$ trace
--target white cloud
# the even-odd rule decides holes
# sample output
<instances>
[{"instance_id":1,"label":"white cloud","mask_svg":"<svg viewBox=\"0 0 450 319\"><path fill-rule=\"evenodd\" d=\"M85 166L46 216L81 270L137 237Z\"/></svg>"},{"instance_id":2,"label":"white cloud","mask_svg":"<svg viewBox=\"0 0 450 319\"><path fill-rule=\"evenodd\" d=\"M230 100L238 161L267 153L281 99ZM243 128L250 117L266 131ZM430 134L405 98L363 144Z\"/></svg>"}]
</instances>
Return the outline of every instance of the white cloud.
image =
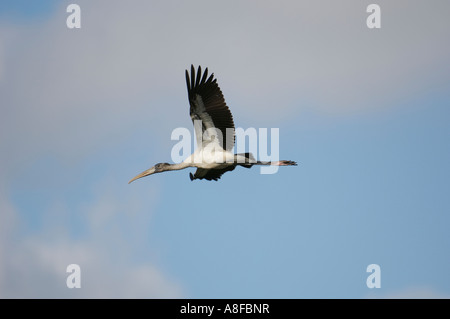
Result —
<instances>
[{"instance_id":1,"label":"white cloud","mask_svg":"<svg viewBox=\"0 0 450 319\"><path fill-rule=\"evenodd\" d=\"M98 190L94 199L80 208L87 221L87 235L74 239L64 234L65 222L51 219L68 205L63 200L52 204L47 216L43 215L44 223L53 224L49 235L44 232L25 236L24 240L16 241L23 220L9 197L13 180L28 171L35 161L43 157L54 158L77 174L83 161L108 148L122 146L138 128L166 144L152 143L146 138L136 142L136 147L147 146L156 149L168 144L171 128L190 124L183 70L192 63L207 66L215 73L239 125L240 117L250 119L254 125L273 125L308 108L327 113L357 112L393 106L398 99L411 98L431 87L448 83L450 44L447 38L450 21L447 16L450 6L449 1L435 1L431 7L423 1L380 1L382 12L382 30L368 30L365 25L367 3L359 1L285 1L281 4L270 1L232 1L222 2L200 1L159 2L149 1L79 1L82 11L82 29L69 31L65 25L66 12L64 3L48 21L36 21L26 25L0 24L0 154L1 202L0 243L0 295L5 296L71 296L65 285L65 265L76 259L85 264L87 281L79 295L98 296L108 292L115 296L179 296L181 290L152 262L137 264L125 262L130 256L122 255L139 238L133 237L130 245L123 237L124 228L133 230L134 236L145 236L144 225L149 224L138 196L119 200L120 189ZM119 218L130 207L136 218L130 224ZM125 261L116 265L117 257Z\"/></svg>"},{"instance_id":2,"label":"white cloud","mask_svg":"<svg viewBox=\"0 0 450 319\"><path fill-rule=\"evenodd\" d=\"M368 298L372 298L395 299L449 299L450 295L440 292L432 287L424 286L411 286L400 290L388 293L383 294L375 293L368 294Z\"/></svg>"},{"instance_id":3,"label":"white cloud","mask_svg":"<svg viewBox=\"0 0 450 319\"><path fill-rule=\"evenodd\" d=\"M17 210L4 193L0 193L1 200L0 229L0 297L5 298L177 298L183 295L181 287L163 271L161 266L157 265L155 251L152 247L148 247L148 238L144 243L143 238L147 238L151 212L141 206L137 196L133 196L125 200L106 187L106 192L96 195L92 203L86 205L76 213L84 215L83 221L88 227L82 236L70 236L66 234L71 226L62 219L55 221L55 213L66 214L62 211L42 215L43 228L31 234L23 234L21 229L25 224ZM75 263L81 267L81 289L69 289L66 285L66 266ZM147 193L144 198L149 198Z\"/></svg>"},{"instance_id":4,"label":"white cloud","mask_svg":"<svg viewBox=\"0 0 450 319\"><path fill-rule=\"evenodd\" d=\"M13 138L22 147L1 141L2 151L11 151L15 159L24 158L23 149L35 152L53 153L67 160L73 160L93 151L100 145L108 145L127 139L137 127L148 129L149 136L168 126L190 125L183 70L193 63L209 67L216 75L239 125L239 118L251 118L256 127L269 119L274 123L296 114L305 108L328 113L342 113L387 107L448 81L448 57L450 53L450 43L446 41L449 24L446 14L450 6L449 1L437 1L432 7L421 1L382 1L382 29L370 31L365 24L367 2L349 1L284 1L282 5L258 1L215 2L195 1L177 3L136 1L131 4L120 1L78 1L82 11L82 29L70 30L65 27L65 4L61 5L50 20L26 26L3 25L2 36L8 39L6 47L0 44L0 63L3 81L0 87L2 109L7 108L6 116L2 116L1 134Z\"/></svg>"},{"instance_id":5,"label":"white cloud","mask_svg":"<svg viewBox=\"0 0 450 319\"><path fill-rule=\"evenodd\" d=\"M16 213L13 205L9 202L5 193L4 185L0 184L0 292L2 287L4 287L4 283L6 279L7 275L6 263L7 251L7 245L8 239L12 237L12 229L17 227Z\"/></svg>"},{"instance_id":6,"label":"white cloud","mask_svg":"<svg viewBox=\"0 0 450 319\"><path fill-rule=\"evenodd\" d=\"M179 285L168 279L166 274L150 262L140 264L126 263L119 261L125 256L119 251L113 255L105 255L99 246L93 245L88 241L74 242L68 241L45 242L31 238L17 245L12 245L15 251L2 256L2 259L6 257L4 278L0 291L0 297L5 298L177 298L182 297L182 291ZM81 267L81 289L69 289L66 285L66 280L69 275L66 271L66 266L75 263Z\"/></svg>"}]
</instances>

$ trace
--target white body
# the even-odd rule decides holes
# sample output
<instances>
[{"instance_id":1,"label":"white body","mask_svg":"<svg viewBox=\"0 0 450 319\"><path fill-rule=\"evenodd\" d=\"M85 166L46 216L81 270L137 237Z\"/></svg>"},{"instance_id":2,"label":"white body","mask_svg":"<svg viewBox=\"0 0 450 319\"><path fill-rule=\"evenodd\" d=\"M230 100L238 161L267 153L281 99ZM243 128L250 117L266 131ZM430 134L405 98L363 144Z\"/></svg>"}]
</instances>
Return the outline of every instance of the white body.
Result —
<instances>
[{"instance_id":1,"label":"white body","mask_svg":"<svg viewBox=\"0 0 450 319\"><path fill-rule=\"evenodd\" d=\"M184 160L183 163L188 166L206 169L218 169L226 167L233 163L246 163L246 156L239 154L235 154L229 151L224 150L218 143L212 142L208 143L203 143L203 147L196 149L194 153Z\"/></svg>"}]
</instances>

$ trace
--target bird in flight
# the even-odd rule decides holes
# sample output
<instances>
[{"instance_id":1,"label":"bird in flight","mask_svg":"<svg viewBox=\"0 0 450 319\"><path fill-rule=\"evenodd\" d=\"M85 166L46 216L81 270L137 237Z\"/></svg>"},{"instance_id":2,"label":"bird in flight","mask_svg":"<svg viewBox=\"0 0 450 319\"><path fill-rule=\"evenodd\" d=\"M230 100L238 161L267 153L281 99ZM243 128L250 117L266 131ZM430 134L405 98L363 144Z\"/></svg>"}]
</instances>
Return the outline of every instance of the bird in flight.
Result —
<instances>
[{"instance_id":1,"label":"bird in flight","mask_svg":"<svg viewBox=\"0 0 450 319\"><path fill-rule=\"evenodd\" d=\"M191 180L201 179L218 181L224 173L234 170L238 165L246 168L250 168L254 165L297 166L296 162L287 160L273 161L257 161L251 153L243 153L235 154L230 151L234 148L235 136L235 129L233 117L226 103L222 93L213 74L208 77L208 68L202 73L200 65L196 73L193 65L191 65L191 75L186 69L186 80L190 110L190 116L193 122L198 146L194 153L187 158L182 162L177 164L159 163L137 175L128 182L130 183L137 179L157 173L174 170L179 170L191 167L197 167L195 174L189 174Z\"/></svg>"}]
</instances>

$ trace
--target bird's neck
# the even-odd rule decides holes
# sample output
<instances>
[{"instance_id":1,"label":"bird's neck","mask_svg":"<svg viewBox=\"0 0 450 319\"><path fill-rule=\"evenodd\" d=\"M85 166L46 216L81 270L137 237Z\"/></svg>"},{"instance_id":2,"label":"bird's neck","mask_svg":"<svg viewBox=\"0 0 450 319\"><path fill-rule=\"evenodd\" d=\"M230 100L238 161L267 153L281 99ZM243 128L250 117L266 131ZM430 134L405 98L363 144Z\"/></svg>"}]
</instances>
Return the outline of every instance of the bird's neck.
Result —
<instances>
[{"instance_id":1,"label":"bird's neck","mask_svg":"<svg viewBox=\"0 0 450 319\"><path fill-rule=\"evenodd\" d=\"M167 169L168 170L179 170L184 169L190 166L189 163L181 162L182 163L170 164Z\"/></svg>"}]
</instances>

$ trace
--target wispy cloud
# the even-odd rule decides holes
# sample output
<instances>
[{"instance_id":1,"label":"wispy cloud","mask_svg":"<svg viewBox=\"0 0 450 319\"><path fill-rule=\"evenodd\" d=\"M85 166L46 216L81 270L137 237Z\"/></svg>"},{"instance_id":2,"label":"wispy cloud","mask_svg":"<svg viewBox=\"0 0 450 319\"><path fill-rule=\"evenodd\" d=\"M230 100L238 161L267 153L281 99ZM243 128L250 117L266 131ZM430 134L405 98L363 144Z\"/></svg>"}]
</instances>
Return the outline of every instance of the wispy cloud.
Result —
<instances>
[{"instance_id":1,"label":"wispy cloud","mask_svg":"<svg viewBox=\"0 0 450 319\"><path fill-rule=\"evenodd\" d=\"M406 288L391 292L382 294L378 293L372 293L368 295L368 298L397 299L449 299L450 295L443 293L436 289L428 286L412 286Z\"/></svg>"},{"instance_id":2,"label":"wispy cloud","mask_svg":"<svg viewBox=\"0 0 450 319\"><path fill-rule=\"evenodd\" d=\"M448 82L450 46L448 39L449 20L446 15L450 8L449 1L435 1L432 7L422 1L380 1L382 12L382 30L368 30L365 25L365 3L360 1L285 1L281 4L268 1L246 1L222 2L200 1L159 2L149 1L80 1L83 28L69 31L65 25L66 14L64 2L48 20L38 20L25 24L15 24L12 20L0 22L0 154L0 295L5 297L24 296L119 296L167 297L180 296L181 289L152 258L136 263L130 251L140 254L143 250L139 238L148 234L144 228L151 222L143 200L148 194L133 197L122 192L116 181L103 184L90 200L85 200L73 207L64 198L47 203L45 211L36 211L46 228L23 234L26 214L11 197L15 180L30 173L36 162L43 157L53 159L74 176L84 170L88 160L110 148L120 148L140 127L149 136L158 136L162 130L169 130L164 145L152 146L157 149L169 144L170 128L190 124L183 71L192 63L207 66L215 73L234 114L251 119L256 127L269 118L272 126L306 108L325 113L361 112L394 105L397 100ZM83 287L78 293L65 288L65 267L70 263L80 263L83 273ZM70 222L59 216L81 216L84 233L72 236ZM38 180L39 188L48 185L49 180ZM136 149L149 140L143 138L136 142ZM98 183L98 177L92 177L86 184Z\"/></svg>"},{"instance_id":3,"label":"wispy cloud","mask_svg":"<svg viewBox=\"0 0 450 319\"><path fill-rule=\"evenodd\" d=\"M43 228L31 234L22 234L24 222L14 205L1 192L0 223L1 227L0 254L0 297L5 298L79 298L171 298L182 297L183 291L179 285L156 264L157 257L155 248L148 245L148 230L152 212L139 206L139 198L134 196L125 200L112 191L110 187L102 187L108 191L98 194L91 203L87 203L77 213L82 215L81 221L86 228L81 235L70 235L70 224L66 218L58 218L58 214L67 217L67 212L62 209L44 214L42 218ZM69 289L66 285L66 266L75 263L81 267L81 289ZM54 209L64 207L58 203Z\"/></svg>"},{"instance_id":4,"label":"wispy cloud","mask_svg":"<svg viewBox=\"0 0 450 319\"><path fill-rule=\"evenodd\" d=\"M210 3L206 1L182 2L176 4L136 1L131 5L120 2L80 1L83 22L81 30L70 30L65 27L66 8L62 5L51 20L27 27L5 26L2 35L15 34L15 39L0 43L0 62L2 78L8 80L1 86L2 104L8 107L7 117L2 117L2 132L15 132L15 138L26 142L29 130L51 149L68 152L67 143L72 145L72 155L82 154L120 131L122 136L146 120L158 117L161 121L151 121L156 128L168 118L164 105L182 110L187 108L183 70L192 63L207 66L217 75L233 111L251 117L257 109L259 118L286 118L306 108L335 113L373 109L395 105L397 100L440 84L446 79L446 58L450 53L450 46L446 40L449 23L444 14L450 9L447 1L437 1L432 8L419 1L380 2L382 10L382 29L370 30L365 26L366 4L358 1L312 3L286 0L280 7L267 2ZM186 124L182 112L169 112L181 123ZM65 132L63 140L53 133ZM82 138L86 143L75 143Z\"/></svg>"}]
</instances>

